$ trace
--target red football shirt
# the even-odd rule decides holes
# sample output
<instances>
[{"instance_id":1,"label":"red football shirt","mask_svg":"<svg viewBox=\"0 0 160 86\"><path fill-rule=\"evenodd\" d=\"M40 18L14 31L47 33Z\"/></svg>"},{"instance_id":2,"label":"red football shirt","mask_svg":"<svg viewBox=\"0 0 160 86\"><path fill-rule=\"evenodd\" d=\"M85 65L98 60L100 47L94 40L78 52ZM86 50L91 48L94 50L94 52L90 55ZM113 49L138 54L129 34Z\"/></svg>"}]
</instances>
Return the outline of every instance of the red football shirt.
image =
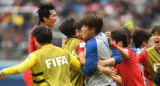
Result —
<instances>
[{"instance_id":1,"label":"red football shirt","mask_svg":"<svg viewBox=\"0 0 160 86\"><path fill-rule=\"evenodd\" d=\"M136 55L134 51L128 48L123 49L127 52L128 52L129 56L129 59L125 60L126 59L122 59L122 62L119 64L118 69L120 73L122 81L123 86L145 86L144 83L143 77L141 75L141 70L138 62L136 58Z\"/></svg>"},{"instance_id":2,"label":"red football shirt","mask_svg":"<svg viewBox=\"0 0 160 86\"><path fill-rule=\"evenodd\" d=\"M35 39L34 36L31 35L32 31L39 25L35 25L32 29L30 34L29 47L28 52L29 54L37 50L38 50L38 48L35 43ZM27 86L32 86L33 82L31 69L27 70L27 71L23 73L23 79L25 82Z\"/></svg>"},{"instance_id":3,"label":"red football shirt","mask_svg":"<svg viewBox=\"0 0 160 86\"><path fill-rule=\"evenodd\" d=\"M147 59L148 61L147 54L147 50L143 50L142 52L141 50L141 53L137 55L137 59L139 63L143 63L145 65L144 68L144 72L143 70L144 74L144 75L147 81L147 86L151 86L151 79L150 81L151 77L150 72L148 68L148 63Z\"/></svg>"},{"instance_id":4,"label":"red football shirt","mask_svg":"<svg viewBox=\"0 0 160 86\"><path fill-rule=\"evenodd\" d=\"M77 48L77 52L78 56L81 52L84 52L84 50L86 43L86 42L82 40L78 43Z\"/></svg>"}]
</instances>

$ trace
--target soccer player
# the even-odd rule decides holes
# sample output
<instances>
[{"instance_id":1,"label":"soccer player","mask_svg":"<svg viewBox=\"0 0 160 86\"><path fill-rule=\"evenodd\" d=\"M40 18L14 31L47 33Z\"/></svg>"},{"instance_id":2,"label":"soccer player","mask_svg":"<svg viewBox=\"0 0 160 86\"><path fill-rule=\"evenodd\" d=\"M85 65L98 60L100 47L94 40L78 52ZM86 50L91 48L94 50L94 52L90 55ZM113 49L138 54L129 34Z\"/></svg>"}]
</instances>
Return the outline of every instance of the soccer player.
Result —
<instances>
[{"instance_id":1,"label":"soccer player","mask_svg":"<svg viewBox=\"0 0 160 86\"><path fill-rule=\"evenodd\" d=\"M160 57L159 59L160 55L160 26L154 26L151 31L152 36L154 44L154 46L142 51L142 52L137 55L137 60L138 58L139 63L143 63L144 64L144 68L146 69L144 73L145 76L147 80L147 86L156 86L156 85L153 80L156 73L157 73L158 69L160 69Z\"/></svg>"},{"instance_id":2,"label":"soccer player","mask_svg":"<svg viewBox=\"0 0 160 86\"><path fill-rule=\"evenodd\" d=\"M120 54L123 60L122 61L117 67L118 71L120 72L122 83L123 86L144 86L143 77L142 79L140 67L138 62L136 58L136 55L132 49L128 48L127 34L122 30L113 30L111 33L109 32L106 33L109 41L109 45L113 46ZM116 81L116 78L113 79ZM120 79L119 76L118 79Z\"/></svg>"},{"instance_id":3,"label":"soccer player","mask_svg":"<svg viewBox=\"0 0 160 86\"><path fill-rule=\"evenodd\" d=\"M135 45L136 51L136 55L137 55L143 50L152 46L151 39L151 33L148 31L144 29L140 28L135 28L135 29L132 35L132 38Z\"/></svg>"},{"instance_id":4,"label":"soccer player","mask_svg":"<svg viewBox=\"0 0 160 86\"><path fill-rule=\"evenodd\" d=\"M136 50L135 48L136 52L136 56L137 55L142 51L147 48L151 47L152 43L151 45L151 33L148 31L144 29L140 28L135 28L135 29L132 35L133 43L134 41L135 46ZM144 75L144 71L145 73L146 69L145 70L143 64L140 64L141 70L145 84L146 86L147 84L147 83L146 79Z\"/></svg>"},{"instance_id":5,"label":"soccer player","mask_svg":"<svg viewBox=\"0 0 160 86\"><path fill-rule=\"evenodd\" d=\"M76 36L77 38L81 40L85 40L83 37L81 27L82 29L82 25L81 20L78 20L74 25L76 28L76 32L75 30Z\"/></svg>"},{"instance_id":6,"label":"soccer player","mask_svg":"<svg viewBox=\"0 0 160 86\"><path fill-rule=\"evenodd\" d=\"M57 19L55 10L54 9L54 5L53 5L49 3L48 4L44 4L40 5L38 10L37 10L39 21L38 25L35 25L31 31L32 34L32 31L39 25L45 25L51 28L55 27L54 26L54 22L55 23ZM32 82L33 82L31 70L30 69L28 70L27 71L23 73L23 78L27 86L32 86ZM28 52L29 54L38 49L38 48L35 43L35 39L33 35L31 34L30 34L29 47Z\"/></svg>"},{"instance_id":7,"label":"soccer player","mask_svg":"<svg viewBox=\"0 0 160 86\"><path fill-rule=\"evenodd\" d=\"M81 38L80 34L77 39L76 36L77 36L76 33L77 33L76 30L77 32L76 26L79 26L80 28L83 26L80 27L81 24L80 23L76 23L75 19L73 18L69 18L65 20L64 20L59 27L59 29L63 34L67 36L67 39L65 39L64 44L65 44L63 48L64 49L68 50L70 52L80 60L81 64L83 64L84 66L85 60L85 55L84 50L86 43L85 41L78 39L79 38ZM71 75L70 73L71 77L69 78L71 78L71 82L73 86L84 86L84 75L81 73L71 68Z\"/></svg>"},{"instance_id":8,"label":"soccer player","mask_svg":"<svg viewBox=\"0 0 160 86\"><path fill-rule=\"evenodd\" d=\"M107 71L113 72L111 71L106 67L102 68L98 65L97 64L97 60L102 60L111 58L111 53L108 44L106 35L104 33L100 33L101 30L103 25L103 19L101 17L94 14L88 14L83 17L82 22L83 27L81 28L83 36L83 38L87 40L87 43L85 47L85 54L86 58L85 60L85 64L82 68L84 73L87 75L85 79L85 85L88 86L108 86L113 85L113 80L103 74L104 70L107 69ZM109 67L111 67L110 65Z\"/></svg>"},{"instance_id":9,"label":"soccer player","mask_svg":"<svg viewBox=\"0 0 160 86\"><path fill-rule=\"evenodd\" d=\"M1 70L0 75L0 77L3 77L5 75L14 75L22 73L27 70L31 68L33 79L33 86L72 86L71 82L70 81L70 66L74 67L73 68L82 72L82 69L79 60L74 56L67 51L56 46L52 45L52 33L51 28L48 27L43 25L39 25L39 26L35 28L32 32L32 34L35 38L36 45L38 46L39 50L35 51L29 55L25 61L18 65L12 67L6 68Z\"/></svg>"}]
</instances>

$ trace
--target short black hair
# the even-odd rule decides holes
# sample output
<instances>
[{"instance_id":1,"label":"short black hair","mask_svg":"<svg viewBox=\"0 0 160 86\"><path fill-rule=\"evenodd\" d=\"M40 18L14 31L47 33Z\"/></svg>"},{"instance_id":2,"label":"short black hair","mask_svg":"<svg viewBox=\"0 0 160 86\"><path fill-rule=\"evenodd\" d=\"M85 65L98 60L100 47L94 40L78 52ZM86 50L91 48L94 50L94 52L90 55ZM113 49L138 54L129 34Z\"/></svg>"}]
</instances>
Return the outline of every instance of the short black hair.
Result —
<instances>
[{"instance_id":1,"label":"short black hair","mask_svg":"<svg viewBox=\"0 0 160 86\"><path fill-rule=\"evenodd\" d=\"M72 18L69 18L63 21L59 27L59 29L62 33L68 37L70 37L74 35L75 35L75 31L76 29L74 25L76 21L75 20L75 19L71 17Z\"/></svg>"},{"instance_id":2,"label":"short black hair","mask_svg":"<svg viewBox=\"0 0 160 86\"><path fill-rule=\"evenodd\" d=\"M148 42L148 41L151 37L151 33L148 31L144 29L140 28L136 28L134 31L132 36L133 40L134 43L136 48L139 48L142 44L144 40L147 44Z\"/></svg>"},{"instance_id":3,"label":"short black hair","mask_svg":"<svg viewBox=\"0 0 160 86\"><path fill-rule=\"evenodd\" d=\"M126 32L123 31L123 29L120 29L116 30L112 30L111 33L111 38L116 41L117 44L120 40L121 41L123 42L123 47L128 47L128 38Z\"/></svg>"},{"instance_id":4,"label":"short black hair","mask_svg":"<svg viewBox=\"0 0 160 86\"><path fill-rule=\"evenodd\" d=\"M127 34L128 40L129 43L132 38L131 31L127 28L123 28L123 31Z\"/></svg>"},{"instance_id":5,"label":"short black hair","mask_svg":"<svg viewBox=\"0 0 160 86\"><path fill-rule=\"evenodd\" d=\"M82 20L82 25L87 26L90 28L88 29L95 28L95 33L98 34L99 34L103 26L103 21L102 17L99 16L94 14L88 14L84 16Z\"/></svg>"},{"instance_id":6,"label":"short black hair","mask_svg":"<svg viewBox=\"0 0 160 86\"><path fill-rule=\"evenodd\" d=\"M38 43L43 44L52 43L52 32L51 28L47 27L49 26L44 25L40 25L38 26L32 31L31 35L35 37L35 38Z\"/></svg>"},{"instance_id":7,"label":"short black hair","mask_svg":"<svg viewBox=\"0 0 160 86\"><path fill-rule=\"evenodd\" d=\"M40 22L44 22L43 17L49 18L50 14L50 10L54 10L55 8L53 4L49 3L44 3L46 4L42 4L40 5L38 10L37 11L39 20L39 24Z\"/></svg>"},{"instance_id":8,"label":"short black hair","mask_svg":"<svg viewBox=\"0 0 160 86\"><path fill-rule=\"evenodd\" d=\"M158 32L160 33L160 25L156 25L158 26L154 26L151 31L151 34L155 34L153 33Z\"/></svg>"}]
</instances>

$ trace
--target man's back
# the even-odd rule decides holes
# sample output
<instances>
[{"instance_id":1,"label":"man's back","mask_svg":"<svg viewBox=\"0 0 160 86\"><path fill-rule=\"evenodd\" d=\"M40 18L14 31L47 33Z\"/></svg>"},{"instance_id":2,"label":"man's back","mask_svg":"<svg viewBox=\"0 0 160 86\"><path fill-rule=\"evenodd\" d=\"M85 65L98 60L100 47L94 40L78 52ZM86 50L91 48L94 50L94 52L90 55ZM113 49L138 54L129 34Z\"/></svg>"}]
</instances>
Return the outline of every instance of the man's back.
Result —
<instances>
[{"instance_id":1,"label":"man's back","mask_svg":"<svg viewBox=\"0 0 160 86\"><path fill-rule=\"evenodd\" d=\"M31 67L33 78L33 85L36 86L38 84L44 85L47 86L71 86L70 79L70 67L69 69L70 61L70 54L66 51L60 48L56 47L52 45L47 45L36 51L34 53L38 60L37 61L36 65L32 68Z\"/></svg>"}]
</instances>

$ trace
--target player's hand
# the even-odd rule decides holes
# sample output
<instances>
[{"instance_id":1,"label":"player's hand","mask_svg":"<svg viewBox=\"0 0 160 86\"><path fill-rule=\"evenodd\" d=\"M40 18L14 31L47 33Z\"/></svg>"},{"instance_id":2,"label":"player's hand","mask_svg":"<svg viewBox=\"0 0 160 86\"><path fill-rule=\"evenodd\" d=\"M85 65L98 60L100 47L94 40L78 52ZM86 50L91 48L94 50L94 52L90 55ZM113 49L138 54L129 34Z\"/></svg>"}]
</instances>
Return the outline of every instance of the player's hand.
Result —
<instances>
[{"instance_id":1,"label":"player's hand","mask_svg":"<svg viewBox=\"0 0 160 86\"><path fill-rule=\"evenodd\" d=\"M111 32L107 32L105 33L108 39L108 41L109 45L113 45L112 44Z\"/></svg>"},{"instance_id":2,"label":"player's hand","mask_svg":"<svg viewBox=\"0 0 160 86\"><path fill-rule=\"evenodd\" d=\"M65 37L62 41L62 48L65 48L65 42L66 38Z\"/></svg>"},{"instance_id":3,"label":"player's hand","mask_svg":"<svg viewBox=\"0 0 160 86\"><path fill-rule=\"evenodd\" d=\"M112 70L115 68L111 67L113 68L108 67L104 67L103 69L103 73L110 78L112 78L112 76L116 76L116 72Z\"/></svg>"},{"instance_id":4,"label":"player's hand","mask_svg":"<svg viewBox=\"0 0 160 86\"><path fill-rule=\"evenodd\" d=\"M3 79L5 75L2 75L1 70L0 72L0 80Z\"/></svg>"}]
</instances>

